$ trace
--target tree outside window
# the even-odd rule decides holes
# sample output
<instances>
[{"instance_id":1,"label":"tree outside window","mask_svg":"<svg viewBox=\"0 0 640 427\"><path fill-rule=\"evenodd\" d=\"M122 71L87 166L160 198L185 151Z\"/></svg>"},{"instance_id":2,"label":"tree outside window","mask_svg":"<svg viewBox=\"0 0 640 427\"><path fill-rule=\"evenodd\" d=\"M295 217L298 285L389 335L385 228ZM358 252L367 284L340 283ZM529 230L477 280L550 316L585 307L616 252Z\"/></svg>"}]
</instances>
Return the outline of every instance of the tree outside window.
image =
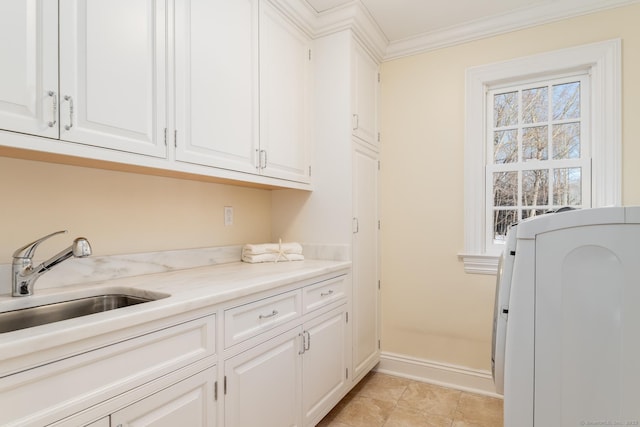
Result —
<instances>
[{"instance_id":1,"label":"tree outside window","mask_svg":"<svg viewBox=\"0 0 640 427\"><path fill-rule=\"evenodd\" d=\"M487 187L491 196L487 198L488 234L493 243L503 241L510 226L519 221L540 215L550 210L566 206L579 208L590 205L590 173L588 151L588 104L584 102L582 94L588 84L588 76L582 75L533 83L514 85L489 91L487 153Z\"/></svg>"}]
</instances>

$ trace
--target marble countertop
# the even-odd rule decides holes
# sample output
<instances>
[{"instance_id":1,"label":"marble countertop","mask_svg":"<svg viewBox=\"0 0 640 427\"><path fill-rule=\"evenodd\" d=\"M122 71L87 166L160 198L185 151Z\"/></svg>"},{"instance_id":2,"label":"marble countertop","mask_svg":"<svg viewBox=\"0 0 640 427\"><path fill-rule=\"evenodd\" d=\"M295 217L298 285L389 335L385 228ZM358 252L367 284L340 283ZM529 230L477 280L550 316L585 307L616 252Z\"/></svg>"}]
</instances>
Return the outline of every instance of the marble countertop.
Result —
<instances>
[{"instance_id":1,"label":"marble countertop","mask_svg":"<svg viewBox=\"0 0 640 427\"><path fill-rule=\"evenodd\" d=\"M87 284L41 289L36 284L34 296L22 298L0 295L0 312L62 300L115 292L130 291L137 295L169 294L168 297L147 303L16 331L0 334L0 376L38 364L37 354L55 348L59 349L56 354L64 355L64 348L82 341L90 341L94 345L99 342L94 338L187 312L202 309L261 292L275 289L322 275L346 271L352 264L348 261L306 260L305 261L253 264L237 262L108 280Z\"/></svg>"}]
</instances>

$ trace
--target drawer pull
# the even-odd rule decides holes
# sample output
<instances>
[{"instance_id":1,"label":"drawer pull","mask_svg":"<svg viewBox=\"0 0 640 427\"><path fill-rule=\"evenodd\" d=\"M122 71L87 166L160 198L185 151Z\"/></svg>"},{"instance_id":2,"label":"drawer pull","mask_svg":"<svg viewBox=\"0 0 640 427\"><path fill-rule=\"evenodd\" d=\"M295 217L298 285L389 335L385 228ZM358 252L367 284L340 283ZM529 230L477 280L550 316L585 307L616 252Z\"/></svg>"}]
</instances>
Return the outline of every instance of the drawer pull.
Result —
<instances>
[{"instance_id":1,"label":"drawer pull","mask_svg":"<svg viewBox=\"0 0 640 427\"><path fill-rule=\"evenodd\" d=\"M335 292L332 290L327 291L329 292L324 292L319 295L322 297L324 297L332 295Z\"/></svg>"},{"instance_id":2,"label":"drawer pull","mask_svg":"<svg viewBox=\"0 0 640 427\"><path fill-rule=\"evenodd\" d=\"M270 314L266 314L266 315L261 314L259 315L259 319L264 319L273 317L277 315L278 313L278 311L274 309Z\"/></svg>"}]
</instances>

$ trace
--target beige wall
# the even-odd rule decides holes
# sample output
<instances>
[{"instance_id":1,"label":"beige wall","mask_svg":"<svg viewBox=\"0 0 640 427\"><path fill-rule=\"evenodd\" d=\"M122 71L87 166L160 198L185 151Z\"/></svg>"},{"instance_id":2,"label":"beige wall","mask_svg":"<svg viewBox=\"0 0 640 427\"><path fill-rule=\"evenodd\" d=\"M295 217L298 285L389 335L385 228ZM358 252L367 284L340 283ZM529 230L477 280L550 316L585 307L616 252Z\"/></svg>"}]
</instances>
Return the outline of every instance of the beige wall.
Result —
<instances>
[{"instance_id":1,"label":"beige wall","mask_svg":"<svg viewBox=\"0 0 640 427\"><path fill-rule=\"evenodd\" d=\"M11 255L16 248L53 231L68 229L70 235L57 237L38 250L43 259L70 244L72 238L81 235L90 239L95 255L118 254L214 246L269 241L271 233L271 191L217 184L31 161L0 157L0 263L11 263ZM223 206L234 206L235 225L224 227Z\"/></svg>"},{"instance_id":2,"label":"beige wall","mask_svg":"<svg viewBox=\"0 0 640 427\"><path fill-rule=\"evenodd\" d=\"M464 93L466 68L567 47L621 37L623 45L623 203L640 205L640 119L640 33L640 4L627 7L576 18L384 63L382 67L382 91L381 130L383 135L381 189L383 226L382 235L382 297L383 351L403 354L423 359L480 369L490 369L491 328L495 277L465 274L457 255L463 248L463 195Z\"/></svg>"}]
</instances>

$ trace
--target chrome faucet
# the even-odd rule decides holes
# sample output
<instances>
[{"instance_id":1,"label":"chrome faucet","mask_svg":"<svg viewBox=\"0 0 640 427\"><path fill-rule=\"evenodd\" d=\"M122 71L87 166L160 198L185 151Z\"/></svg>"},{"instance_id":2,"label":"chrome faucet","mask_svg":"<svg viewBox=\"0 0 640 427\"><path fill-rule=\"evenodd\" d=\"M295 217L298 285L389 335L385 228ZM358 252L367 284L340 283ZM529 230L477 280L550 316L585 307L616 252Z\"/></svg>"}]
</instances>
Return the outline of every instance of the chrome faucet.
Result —
<instances>
[{"instance_id":1,"label":"chrome faucet","mask_svg":"<svg viewBox=\"0 0 640 427\"><path fill-rule=\"evenodd\" d=\"M33 294L33 286L37 279L48 270L71 257L86 257L91 255L91 247L87 239L80 237L75 239L72 245L35 267L33 267L32 260L38 245L49 238L56 235L67 233L67 230L63 230L45 236L18 249L13 253L12 274L12 296L28 296Z\"/></svg>"}]
</instances>

